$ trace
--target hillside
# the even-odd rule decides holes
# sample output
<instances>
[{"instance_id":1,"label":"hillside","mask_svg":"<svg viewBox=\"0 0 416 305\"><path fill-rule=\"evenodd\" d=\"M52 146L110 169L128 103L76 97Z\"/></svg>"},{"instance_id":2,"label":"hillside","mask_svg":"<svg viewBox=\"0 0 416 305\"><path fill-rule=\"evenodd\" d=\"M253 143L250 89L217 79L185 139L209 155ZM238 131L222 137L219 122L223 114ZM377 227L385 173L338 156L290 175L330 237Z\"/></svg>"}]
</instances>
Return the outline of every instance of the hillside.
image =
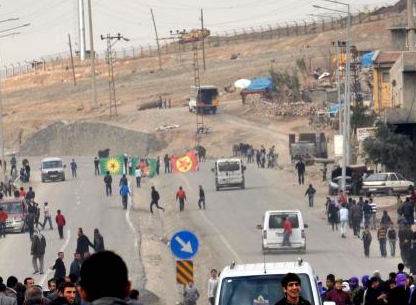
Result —
<instances>
[{"instance_id":1,"label":"hillside","mask_svg":"<svg viewBox=\"0 0 416 305\"><path fill-rule=\"evenodd\" d=\"M163 56L163 70L157 71L157 58L131 59L117 61L114 68L117 97L119 104L117 117L109 117L107 67L101 63L97 68L97 82L100 107L92 110L91 93L90 68L76 67L77 85L73 86L71 70L65 66L49 71L3 79L2 88L5 108L4 117L6 136L6 146L9 150L18 151L21 145L36 132L54 123L62 120L69 123L86 121L103 122L135 130L154 133L154 125L179 123L181 127L173 132L165 132L165 135L155 134L159 138L163 137L163 146L155 145L149 150L178 149L182 143L178 139L192 139L195 128L195 116L183 111L178 112L168 109L163 111L171 111L174 116L168 115L161 121L155 122L157 110L144 112L136 110L138 105L156 99L161 95L165 98L171 99L174 107L185 106L189 88L193 83L193 53L182 53L182 61L178 61L178 56ZM344 39L346 31L330 31L316 35L312 34L295 37L266 39L258 41L249 41L207 49L207 72L201 71L201 83L206 84L213 84L221 88L230 84L240 78L250 78L267 73L271 65L283 67L293 67L297 59L303 58L310 69L321 68L332 72L332 41ZM386 19L354 26L352 30L352 44L361 50L389 49L390 40L387 28L391 20ZM245 111L241 109L240 102L236 101L233 106L228 106L229 113L238 117ZM229 94L224 92L221 97L221 102L233 101L240 99L237 92ZM215 144L221 146L224 139L208 136L206 145ZM219 117L214 119L219 130L226 130L228 124ZM250 137L241 137L239 129L231 130L230 139L242 138L251 141ZM302 118L294 125L305 126L306 119ZM79 154L85 153L89 150L79 147ZM231 60L231 54L238 54L237 59ZM41 153L35 151L31 154Z\"/></svg>"}]
</instances>

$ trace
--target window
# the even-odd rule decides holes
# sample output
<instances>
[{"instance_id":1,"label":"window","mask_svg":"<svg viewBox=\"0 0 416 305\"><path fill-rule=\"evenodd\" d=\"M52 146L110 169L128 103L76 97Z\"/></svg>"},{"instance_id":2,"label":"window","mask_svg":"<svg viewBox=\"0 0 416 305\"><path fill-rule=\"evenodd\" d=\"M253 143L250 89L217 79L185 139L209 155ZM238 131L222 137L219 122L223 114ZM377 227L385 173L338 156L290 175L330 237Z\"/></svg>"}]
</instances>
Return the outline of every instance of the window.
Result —
<instances>
[{"instance_id":1,"label":"window","mask_svg":"<svg viewBox=\"0 0 416 305\"><path fill-rule=\"evenodd\" d=\"M284 296L284 295L281 285L281 281L284 275L285 274L277 274L273 275L248 276L229 278L225 278L222 283L219 305L250 305L265 304L272 305L281 300ZM315 305L312 292L310 278L305 274L298 274L301 279L301 296L312 304Z\"/></svg>"},{"instance_id":2,"label":"window","mask_svg":"<svg viewBox=\"0 0 416 305\"><path fill-rule=\"evenodd\" d=\"M388 180L393 181L397 181L398 180L395 174L391 174L390 177L390 179Z\"/></svg>"},{"instance_id":3,"label":"window","mask_svg":"<svg viewBox=\"0 0 416 305\"><path fill-rule=\"evenodd\" d=\"M240 163L235 161L234 162L230 162L226 161L228 162L222 162L218 163L218 170L221 172L238 171L240 170Z\"/></svg>"},{"instance_id":4,"label":"window","mask_svg":"<svg viewBox=\"0 0 416 305\"><path fill-rule=\"evenodd\" d=\"M398 180L403 181L407 180L400 174L396 174L398 178Z\"/></svg>"},{"instance_id":5,"label":"window","mask_svg":"<svg viewBox=\"0 0 416 305\"><path fill-rule=\"evenodd\" d=\"M284 227L284 219L285 217L288 218L291 223L293 229L294 228L299 228L298 214L279 214L277 215L270 215L269 220L269 229L283 229Z\"/></svg>"},{"instance_id":6,"label":"window","mask_svg":"<svg viewBox=\"0 0 416 305\"><path fill-rule=\"evenodd\" d=\"M382 82L385 83L389 83L390 81L390 76L388 71L384 72L382 72Z\"/></svg>"},{"instance_id":7,"label":"window","mask_svg":"<svg viewBox=\"0 0 416 305\"><path fill-rule=\"evenodd\" d=\"M47 162L43 162L43 167L44 169L57 168L61 168L62 166L62 162L60 161L45 161Z\"/></svg>"},{"instance_id":8,"label":"window","mask_svg":"<svg viewBox=\"0 0 416 305\"><path fill-rule=\"evenodd\" d=\"M367 179L366 177L365 181L387 181L387 174L374 174L370 175Z\"/></svg>"},{"instance_id":9,"label":"window","mask_svg":"<svg viewBox=\"0 0 416 305\"><path fill-rule=\"evenodd\" d=\"M22 202L11 202L7 203L4 203L0 204L0 205L3 209L3 210L7 212L7 214L14 214L23 213L23 209Z\"/></svg>"}]
</instances>

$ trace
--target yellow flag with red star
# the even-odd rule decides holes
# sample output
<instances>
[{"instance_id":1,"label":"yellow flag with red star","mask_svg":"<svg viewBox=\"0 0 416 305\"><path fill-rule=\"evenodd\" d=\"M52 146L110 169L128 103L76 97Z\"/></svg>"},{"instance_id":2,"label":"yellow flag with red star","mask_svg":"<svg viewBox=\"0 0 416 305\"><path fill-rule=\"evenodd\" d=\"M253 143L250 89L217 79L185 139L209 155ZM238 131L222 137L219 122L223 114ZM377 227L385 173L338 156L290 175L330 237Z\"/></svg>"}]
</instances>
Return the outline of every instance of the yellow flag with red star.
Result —
<instances>
[{"instance_id":1,"label":"yellow flag with red star","mask_svg":"<svg viewBox=\"0 0 416 305\"><path fill-rule=\"evenodd\" d=\"M101 173L102 175L106 175L107 171L112 175L121 175L123 174L124 164L124 159L122 155L117 155L119 156L115 156L107 158L101 158L100 161L100 165Z\"/></svg>"}]
</instances>

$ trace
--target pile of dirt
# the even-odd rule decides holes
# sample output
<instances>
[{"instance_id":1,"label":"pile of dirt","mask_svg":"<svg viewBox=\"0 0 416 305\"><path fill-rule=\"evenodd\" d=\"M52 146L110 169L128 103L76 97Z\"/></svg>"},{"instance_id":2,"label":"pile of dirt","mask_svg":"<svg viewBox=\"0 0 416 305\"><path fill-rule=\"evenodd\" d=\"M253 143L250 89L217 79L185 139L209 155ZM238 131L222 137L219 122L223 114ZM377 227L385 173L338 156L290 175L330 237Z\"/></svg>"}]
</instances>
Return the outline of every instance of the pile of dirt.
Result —
<instances>
[{"instance_id":1,"label":"pile of dirt","mask_svg":"<svg viewBox=\"0 0 416 305\"><path fill-rule=\"evenodd\" d=\"M292 103L282 102L271 102L263 99L259 96L253 95L254 96L249 96L246 102L246 107L248 107L252 112L260 114L264 116L286 116L293 117L308 116L315 111L317 105L314 103L296 102Z\"/></svg>"},{"instance_id":2,"label":"pile of dirt","mask_svg":"<svg viewBox=\"0 0 416 305\"><path fill-rule=\"evenodd\" d=\"M147 133L121 128L103 123L81 122L69 124L61 121L53 124L33 134L20 148L19 155L30 156L49 156L53 155L60 156L75 156L96 155L98 151L108 148L110 149L110 154L115 154L126 153L130 155L144 156L152 151L158 150L162 147L155 137Z\"/></svg>"}]
</instances>

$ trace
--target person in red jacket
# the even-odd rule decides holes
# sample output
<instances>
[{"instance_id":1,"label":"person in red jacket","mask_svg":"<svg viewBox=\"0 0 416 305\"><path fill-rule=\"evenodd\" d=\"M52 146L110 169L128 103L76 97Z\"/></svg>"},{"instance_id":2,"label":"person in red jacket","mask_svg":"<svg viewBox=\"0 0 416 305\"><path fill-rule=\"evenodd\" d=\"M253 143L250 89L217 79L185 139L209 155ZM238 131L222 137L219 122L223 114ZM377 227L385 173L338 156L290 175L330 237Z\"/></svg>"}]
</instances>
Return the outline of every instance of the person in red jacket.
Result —
<instances>
[{"instance_id":1,"label":"person in red jacket","mask_svg":"<svg viewBox=\"0 0 416 305\"><path fill-rule=\"evenodd\" d=\"M8 217L7 212L2 209L4 208L0 207L0 238L2 235L5 239L6 235L6 221Z\"/></svg>"},{"instance_id":2,"label":"person in red jacket","mask_svg":"<svg viewBox=\"0 0 416 305\"><path fill-rule=\"evenodd\" d=\"M327 293L326 296L325 300L335 302L336 305L352 305L352 304L349 293L342 290L342 279L337 279L335 282L335 289L332 290Z\"/></svg>"},{"instance_id":3,"label":"person in red jacket","mask_svg":"<svg viewBox=\"0 0 416 305\"><path fill-rule=\"evenodd\" d=\"M65 238L64 237L63 232L63 227L65 226L66 222L65 217L61 214L61 210L57 210L57 214L55 220L57 225L60 238L61 239Z\"/></svg>"},{"instance_id":4,"label":"person in red jacket","mask_svg":"<svg viewBox=\"0 0 416 305\"><path fill-rule=\"evenodd\" d=\"M291 245L290 241L290 237L292 233L292 225L290 221L287 217L284 217L284 234L283 241L282 245L284 246L286 245L290 247Z\"/></svg>"},{"instance_id":5,"label":"person in red jacket","mask_svg":"<svg viewBox=\"0 0 416 305\"><path fill-rule=\"evenodd\" d=\"M186 198L186 194L184 190L183 190L181 186L180 185L179 189L176 194L176 200L180 201L179 202L180 210L180 212L184 211L184 206Z\"/></svg>"}]
</instances>

